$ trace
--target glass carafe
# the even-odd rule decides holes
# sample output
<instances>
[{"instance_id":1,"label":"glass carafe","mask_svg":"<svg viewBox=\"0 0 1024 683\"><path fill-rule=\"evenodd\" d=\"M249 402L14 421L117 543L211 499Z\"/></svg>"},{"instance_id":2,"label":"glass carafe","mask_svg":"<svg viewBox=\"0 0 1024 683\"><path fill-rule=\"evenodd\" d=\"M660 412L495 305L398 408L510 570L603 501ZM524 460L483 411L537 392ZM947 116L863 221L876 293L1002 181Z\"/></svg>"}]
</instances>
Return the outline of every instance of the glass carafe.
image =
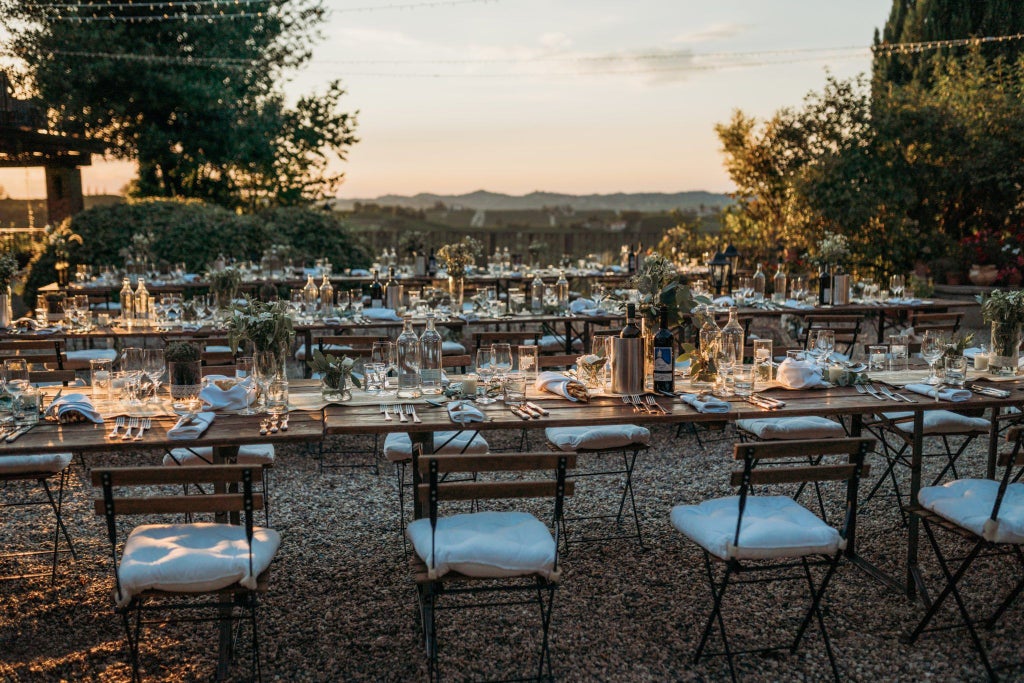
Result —
<instances>
[{"instance_id":1,"label":"glass carafe","mask_svg":"<svg viewBox=\"0 0 1024 683\"><path fill-rule=\"evenodd\" d=\"M422 395L420 384L421 352L419 340L413 328L411 315L405 315L404 320L404 327L396 342L396 348L398 379L398 398L416 398Z\"/></svg>"},{"instance_id":2,"label":"glass carafe","mask_svg":"<svg viewBox=\"0 0 1024 683\"><path fill-rule=\"evenodd\" d=\"M429 312L426 316L426 327L419 340L420 346L420 377L422 393L426 395L436 395L442 393L442 338L435 328L434 314Z\"/></svg>"}]
</instances>

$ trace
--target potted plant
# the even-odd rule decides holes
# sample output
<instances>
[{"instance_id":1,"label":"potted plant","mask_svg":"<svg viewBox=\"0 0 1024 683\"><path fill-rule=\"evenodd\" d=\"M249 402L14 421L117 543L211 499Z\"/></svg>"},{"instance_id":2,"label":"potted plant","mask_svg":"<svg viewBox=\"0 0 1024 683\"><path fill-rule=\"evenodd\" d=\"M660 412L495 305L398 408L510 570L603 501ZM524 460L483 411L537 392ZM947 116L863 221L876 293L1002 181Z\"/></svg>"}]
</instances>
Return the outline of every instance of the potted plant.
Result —
<instances>
[{"instance_id":1,"label":"potted plant","mask_svg":"<svg viewBox=\"0 0 1024 683\"><path fill-rule=\"evenodd\" d=\"M461 311L463 301L464 279L469 267L475 263L475 259L482 249L482 245L476 239L466 236L460 242L444 245L438 249L437 257L444 266L449 278L449 285L453 309Z\"/></svg>"},{"instance_id":2,"label":"potted plant","mask_svg":"<svg viewBox=\"0 0 1024 683\"><path fill-rule=\"evenodd\" d=\"M354 359L343 356L339 358L331 354L325 354L318 349L313 352L312 360L307 363L312 371L320 377L322 395L325 401L332 402L343 402L352 399L350 385L361 387L358 378L352 373L355 363Z\"/></svg>"},{"instance_id":3,"label":"potted plant","mask_svg":"<svg viewBox=\"0 0 1024 683\"><path fill-rule=\"evenodd\" d=\"M1017 375L1021 342L1021 330L1024 323L1024 290L1005 291L995 290L986 296L982 295L978 297L984 322L991 324L991 353L989 365L989 372L1006 375Z\"/></svg>"},{"instance_id":4,"label":"potted plant","mask_svg":"<svg viewBox=\"0 0 1024 683\"><path fill-rule=\"evenodd\" d=\"M165 358L168 367L169 389L173 404L182 406L186 410L191 410L198 399L202 384L201 359L201 354L198 348L193 343L179 341L168 343L165 353Z\"/></svg>"},{"instance_id":5,"label":"potted plant","mask_svg":"<svg viewBox=\"0 0 1024 683\"><path fill-rule=\"evenodd\" d=\"M6 328L10 326L13 320L12 299L11 285L19 269L17 260L12 252L4 252L0 257L0 328Z\"/></svg>"}]
</instances>

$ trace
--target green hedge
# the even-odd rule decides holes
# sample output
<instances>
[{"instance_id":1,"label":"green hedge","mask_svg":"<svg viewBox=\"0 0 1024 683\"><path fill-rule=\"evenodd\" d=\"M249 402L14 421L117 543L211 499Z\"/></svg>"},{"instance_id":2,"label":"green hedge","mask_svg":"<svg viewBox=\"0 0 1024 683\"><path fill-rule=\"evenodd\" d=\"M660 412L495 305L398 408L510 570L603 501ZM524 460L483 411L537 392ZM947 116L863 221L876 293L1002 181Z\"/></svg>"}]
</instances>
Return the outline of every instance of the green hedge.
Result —
<instances>
[{"instance_id":1,"label":"green hedge","mask_svg":"<svg viewBox=\"0 0 1024 683\"><path fill-rule=\"evenodd\" d=\"M192 200L147 199L93 208L75 215L71 220L71 229L83 237L84 244L74 248L71 257L71 273L77 264L84 263L98 267L109 263L122 268L125 258L118 252L131 243L132 234L151 232L153 236L152 252L155 260L169 263L184 262L190 272L201 272L221 254L241 260L259 260L264 250L272 244L286 243L292 246L297 257L309 261L319 258L329 258L336 273L345 268L367 267L370 262L369 253L340 217L328 211L302 207L276 208L249 215L233 213L223 208ZM37 288L56 280L53 255L48 250L33 266L26 283L26 302L32 305Z\"/></svg>"}]
</instances>

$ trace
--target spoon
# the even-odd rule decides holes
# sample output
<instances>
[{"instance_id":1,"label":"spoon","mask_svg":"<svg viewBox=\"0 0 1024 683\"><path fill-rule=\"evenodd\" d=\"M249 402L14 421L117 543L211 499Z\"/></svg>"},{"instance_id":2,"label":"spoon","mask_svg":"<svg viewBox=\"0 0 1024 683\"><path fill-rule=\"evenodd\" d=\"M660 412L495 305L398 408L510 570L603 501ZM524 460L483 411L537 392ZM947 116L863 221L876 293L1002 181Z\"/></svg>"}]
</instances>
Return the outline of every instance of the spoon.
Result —
<instances>
[{"instance_id":1,"label":"spoon","mask_svg":"<svg viewBox=\"0 0 1024 683\"><path fill-rule=\"evenodd\" d=\"M259 434L264 435L268 434L267 420L260 420L260 427Z\"/></svg>"}]
</instances>

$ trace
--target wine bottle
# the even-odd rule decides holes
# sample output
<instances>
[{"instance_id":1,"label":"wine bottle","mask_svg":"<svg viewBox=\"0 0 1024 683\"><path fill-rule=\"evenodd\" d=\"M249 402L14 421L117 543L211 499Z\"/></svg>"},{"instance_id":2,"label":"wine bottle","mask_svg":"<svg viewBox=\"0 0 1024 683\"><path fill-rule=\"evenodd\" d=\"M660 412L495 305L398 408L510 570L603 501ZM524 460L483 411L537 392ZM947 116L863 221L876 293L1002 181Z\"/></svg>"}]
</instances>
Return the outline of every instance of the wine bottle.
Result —
<instances>
[{"instance_id":1,"label":"wine bottle","mask_svg":"<svg viewBox=\"0 0 1024 683\"><path fill-rule=\"evenodd\" d=\"M787 287L787 277L783 269L783 262L778 262L777 270L773 278L773 288L772 301L775 303L784 303L786 299Z\"/></svg>"},{"instance_id":2,"label":"wine bottle","mask_svg":"<svg viewBox=\"0 0 1024 683\"><path fill-rule=\"evenodd\" d=\"M531 311L535 314L539 314L543 312L544 284L538 272L532 281L530 293L531 297Z\"/></svg>"},{"instance_id":3,"label":"wine bottle","mask_svg":"<svg viewBox=\"0 0 1024 683\"><path fill-rule=\"evenodd\" d=\"M832 283L831 276L827 268L823 266L820 271L818 276L819 288L819 305L825 306L831 304L831 293Z\"/></svg>"},{"instance_id":4,"label":"wine bottle","mask_svg":"<svg viewBox=\"0 0 1024 683\"><path fill-rule=\"evenodd\" d=\"M372 272L373 279L369 287L370 302L371 308L383 308L383 287L379 280L379 271L375 269Z\"/></svg>"},{"instance_id":5,"label":"wine bottle","mask_svg":"<svg viewBox=\"0 0 1024 683\"><path fill-rule=\"evenodd\" d=\"M756 271L752 279L753 291L754 292L753 297L755 301L763 301L766 287L766 277L761 266L760 262L756 267Z\"/></svg>"},{"instance_id":6,"label":"wine bottle","mask_svg":"<svg viewBox=\"0 0 1024 683\"><path fill-rule=\"evenodd\" d=\"M395 270L392 265L389 269L389 278L385 285L384 299L386 307L393 310L398 310L402 304L402 287L395 278Z\"/></svg>"},{"instance_id":7,"label":"wine bottle","mask_svg":"<svg viewBox=\"0 0 1024 683\"><path fill-rule=\"evenodd\" d=\"M565 275L564 271L560 271L559 277L556 282L555 289L559 312L567 312L569 303L569 285Z\"/></svg>"},{"instance_id":8,"label":"wine bottle","mask_svg":"<svg viewBox=\"0 0 1024 683\"><path fill-rule=\"evenodd\" d=\"M636 274L637 270L637 253L630 243L629 250L627 260L627 268L628 274L632 275Z\"/></svg>"},{"instance_id":9,"label":"wine bottle","mask_svg":"<svg viewBox=\"0 0 1024 683\"><path fill-rule=\"evenodd\" d=\"M662 308L660 312L660 327L653 339L653 351L654 355L653 364L653 384L655 392L674 394L674 338L668 327L668 308Z\"/></svg>"},{"instance_id":10,"label":"wine bottle","mask_svg":"<svg viewBox=\"0 0 1024 683\"><path fill-rule=\"evenodd\" d=\"M620 333L620 338L640 338L642 334L640 327L636 318L636 305L630 302L627 306L626 322L625 326Z\"/></svg>"},{"instance_id":11,"label":"wine bottle","mask_svg":"<svg viewBox=\"0 0 1024 683\"><path fill-rule=\"evenodd\" d=\"M430 278L435 278L437 274L437 260L433 248L431 248L429 255L427 267L427 273Z\"/></svg>"}]
</instances>

